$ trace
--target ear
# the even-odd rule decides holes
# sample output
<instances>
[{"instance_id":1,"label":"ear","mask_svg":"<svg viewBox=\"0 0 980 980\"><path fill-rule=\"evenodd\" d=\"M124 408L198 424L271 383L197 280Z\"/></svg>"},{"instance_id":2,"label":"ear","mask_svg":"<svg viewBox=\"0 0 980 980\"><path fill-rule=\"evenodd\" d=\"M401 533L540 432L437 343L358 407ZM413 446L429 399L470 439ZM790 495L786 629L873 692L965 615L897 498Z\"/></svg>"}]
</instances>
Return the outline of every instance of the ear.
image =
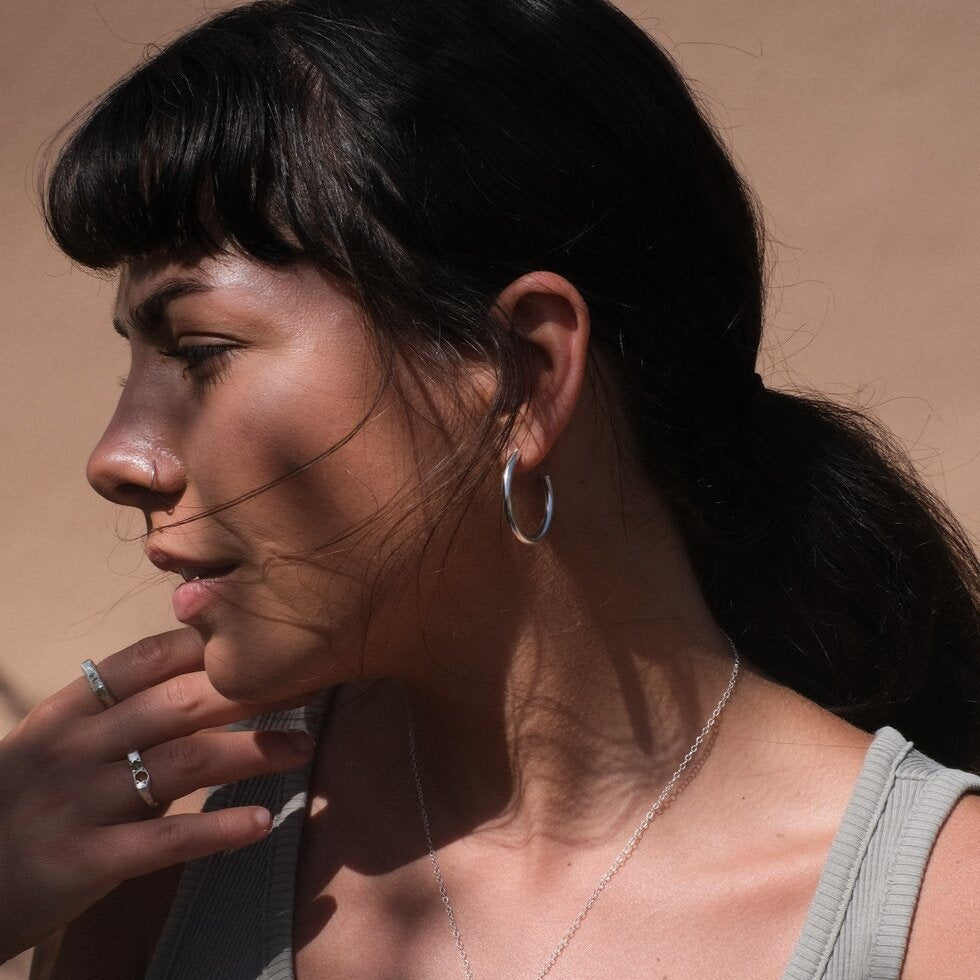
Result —
<instances>
[{"instance_id":1,"label":"ear","mask_svg":"<svg viewBox=\"0 0 980 980\"><path fill-rule=\"evenodd\" d=\"M531 396L514 431L508 455L516 449L521 450L516 472L529 471L542 463L572 417L585 377L590 326L590 316L588 307L578 290L566 279L553 272L535 271L515 280L500 293L494 304L494 312L506 329L514 330L531 348L532 378Z\"/></svg>"}]
</instances>

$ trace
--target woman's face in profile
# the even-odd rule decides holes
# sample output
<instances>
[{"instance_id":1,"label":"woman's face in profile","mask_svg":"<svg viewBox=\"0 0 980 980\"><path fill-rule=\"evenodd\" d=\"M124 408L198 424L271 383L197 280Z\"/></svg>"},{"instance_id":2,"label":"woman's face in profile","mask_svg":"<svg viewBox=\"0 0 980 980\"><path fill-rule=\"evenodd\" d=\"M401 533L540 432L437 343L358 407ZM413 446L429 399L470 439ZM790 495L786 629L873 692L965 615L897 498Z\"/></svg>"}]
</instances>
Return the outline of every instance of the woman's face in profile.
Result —
<instances>
[{"instance_id":1,"label":"woman's face in profile","mask_svg":"<svg viewBox=\"0 0 980 980\"><path fill-rule=\"evenodd\" d=\"M381 376L357 305L337 283L310 264L273 268L235 255L186 264L170 260L126 266L121 275L115 314L116 329L131 343L131 368L114 415L89 464L89 480L106 498L142 510L147 523L146 555L159 567L190 579L174 592L174 612L206 638L206 666L213 682L226 695L247 701L299 694L368 670L369 622L382 623L386 595L394 595L400 556L392 550L413 521L389 534L392 520L373 520L392 501L409 500L418 482L418 461L447 450L439 427L411 425L412 416L389 390L373 407ZM344 441L366 415L364 427Z\"/></svg>"}]
</instances>

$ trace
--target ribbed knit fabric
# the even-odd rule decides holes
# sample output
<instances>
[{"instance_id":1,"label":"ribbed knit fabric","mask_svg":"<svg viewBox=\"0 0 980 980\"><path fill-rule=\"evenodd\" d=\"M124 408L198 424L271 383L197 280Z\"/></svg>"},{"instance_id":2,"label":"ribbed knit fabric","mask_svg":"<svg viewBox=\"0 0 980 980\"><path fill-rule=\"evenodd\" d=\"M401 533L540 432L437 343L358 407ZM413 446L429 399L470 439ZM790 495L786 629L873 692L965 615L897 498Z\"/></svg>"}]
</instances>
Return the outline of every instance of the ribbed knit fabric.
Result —
<instances>
[{"instance_id":1,"label":"ribbed knit fabric","mask_svg":"<svg viewBox=\"0 0 980 980\"><path fill-rule=\"evenodd\" d=\"M205 810L245 805L264 805L274 816L273 829L262 841L251 846L186 864L175 901L146 976L147 980L293 980L292 933L295 867L300 844L312 763L300 769L220 786L209 798ZM230 727L239 729L304 730L318 739L331 692L325 692L312 706L268 715Z\"/></svg>"},{"instance_id":2,"label":"ribbed knit fabric","mask_svg":"<svg viewBox=\"0 0 980 980\"><path fill-rule=\"evenodd\" d=\"M941 766L919 753L895 729L883 728L875 736L830 850L806 922L782 980L898 980L918 891L933 843L947 815L963 793L980 791L980 777ZM213 792L206 809L260 803L276 814L273 832L257 845L188 864L146 980L293 980L292 933L295 872L311 770L307 768L230 785ZM318 738L331 695L327 692L311 707L266 716L241 726L268 729L303 728Z\"/></svg>"},{"instance_id":3,"label":"ribbed knit fabric","mask_svg":"<svg viewBox=\"0 0 980 980\"><path fill-rule=\"evenodd\" d=\"M980 776L942 767L917 751L894 729L887 727L877 731L830 850L802 932L782 980L899 980L915 905L931 849L949 812L964 793L980 791Z\"/></svg>"}]
</instances>

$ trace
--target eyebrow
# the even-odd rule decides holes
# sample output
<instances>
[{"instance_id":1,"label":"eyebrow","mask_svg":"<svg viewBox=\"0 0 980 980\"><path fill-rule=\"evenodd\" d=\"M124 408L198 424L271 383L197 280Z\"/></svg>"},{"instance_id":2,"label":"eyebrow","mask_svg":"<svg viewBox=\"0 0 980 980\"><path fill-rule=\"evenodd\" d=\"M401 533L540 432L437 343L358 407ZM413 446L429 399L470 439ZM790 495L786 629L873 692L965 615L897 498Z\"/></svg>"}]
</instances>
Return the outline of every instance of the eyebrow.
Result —
<instances>
[{"instance_id":1,"label":"eyebrow","mask_svg":"<svg viewBox=\"0 0 980 980\"><path fill-rule=\"evenodd\" d=\"M186 278L172 278L163 282L138 304L130 308L127 320L137 332L144 336L151 336L158 332L166 319L167 308L173 301L184 296L198 294L210 291L211 287L198 279ZM129 335L123 321L117 316L113 316L112 323L114 330L124 338L128 339Z\"/></svg>"}]
</instances>

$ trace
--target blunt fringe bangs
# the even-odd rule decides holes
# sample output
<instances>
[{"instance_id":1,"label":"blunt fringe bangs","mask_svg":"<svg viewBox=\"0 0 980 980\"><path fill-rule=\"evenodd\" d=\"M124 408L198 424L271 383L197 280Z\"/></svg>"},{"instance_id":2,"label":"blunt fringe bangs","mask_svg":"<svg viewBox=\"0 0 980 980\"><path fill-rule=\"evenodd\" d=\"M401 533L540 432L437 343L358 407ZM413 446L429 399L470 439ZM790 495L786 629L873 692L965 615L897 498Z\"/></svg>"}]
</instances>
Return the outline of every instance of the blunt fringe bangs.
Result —
<instances>
[{"instance_id":1,"label":"blunt fringe bangs","mask_svg":"<svg viewBox=\"0 0 980 980\"><path fill-rule=\"evenodd\" d=\"M234 11L181 39L126 77L97 102L62 151L48 181L47 220L54 239L68 256L91 269L110 270L131 259L163 252L179 255L216 254L230 245L264 262L285 262L308 250L342 274L343 263L325 244L336 239L328 223L332 214L320 204L315 215L303 212L302 202L311 200L313 189L301 185L313 168L323 189L330 176L325 140L311 141L311 136L323 136L333 114L330 101L298 46L257 8L271 5L259 3L247 12Z\"/></svg>"}]
</instances>

